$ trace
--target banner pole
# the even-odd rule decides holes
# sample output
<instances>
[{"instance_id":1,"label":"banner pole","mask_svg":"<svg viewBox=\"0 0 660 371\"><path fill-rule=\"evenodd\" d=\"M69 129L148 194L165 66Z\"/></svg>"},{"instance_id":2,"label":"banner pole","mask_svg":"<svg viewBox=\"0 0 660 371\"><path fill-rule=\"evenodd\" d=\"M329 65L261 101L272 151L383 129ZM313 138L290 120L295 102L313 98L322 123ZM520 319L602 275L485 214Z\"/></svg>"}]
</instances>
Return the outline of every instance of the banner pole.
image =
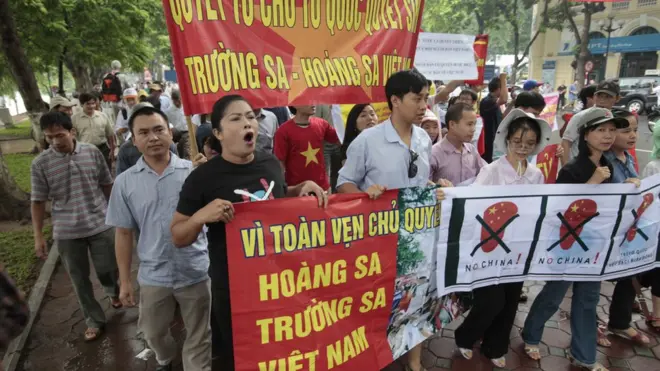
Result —
<instances>
[{"instance_id":1,"label":"banner pole","mask_svg":"<svg viewBox=\"0 0 660 371\"><path fill-rule=\"evenodd\" d=\"M199 152L196 139L196 128L194 124L192 122L191 117L189 114L186 118L186 119L189 135L190 157L191 159L196 157Z\"/></svg>"}]
</instances>

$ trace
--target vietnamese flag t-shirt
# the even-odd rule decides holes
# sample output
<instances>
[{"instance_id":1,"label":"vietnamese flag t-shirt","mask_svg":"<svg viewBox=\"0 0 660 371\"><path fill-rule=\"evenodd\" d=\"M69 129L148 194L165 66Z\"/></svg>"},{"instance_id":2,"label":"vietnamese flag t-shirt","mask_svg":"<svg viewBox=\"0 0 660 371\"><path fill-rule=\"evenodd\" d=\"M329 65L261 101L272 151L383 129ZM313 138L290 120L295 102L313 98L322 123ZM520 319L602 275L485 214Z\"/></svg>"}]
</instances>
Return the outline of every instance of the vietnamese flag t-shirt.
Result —
<instances>
[{"instance_id":1,"label":"vietnamese flag t-shirt","mask_svg":"<svg viewBox=\"0 0 660 371\"><path fill-rule=\"evenodd\" d=\"M313 181L326 191L330 186L326 169L323 151L325 141L332 143L340 143L334 128L325 120L315 117L310 117L308 126L302 126L295 123L293 119L286 121L276 132L274 138L274 154L285 166L285 178L288 185L294 186L305 181Z\"/></svg>"}]
</instances>

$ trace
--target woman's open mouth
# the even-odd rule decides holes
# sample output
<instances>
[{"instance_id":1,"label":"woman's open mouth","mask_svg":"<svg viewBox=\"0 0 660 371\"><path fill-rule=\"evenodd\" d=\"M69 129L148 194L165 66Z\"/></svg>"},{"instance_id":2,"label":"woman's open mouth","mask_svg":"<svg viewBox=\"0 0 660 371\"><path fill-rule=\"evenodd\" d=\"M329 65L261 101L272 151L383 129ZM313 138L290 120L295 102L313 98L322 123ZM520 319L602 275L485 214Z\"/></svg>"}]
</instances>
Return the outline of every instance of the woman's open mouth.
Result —
<instances>
[{"instance_id":1,"label":"woman's open mouth","mask_svg":"<svg viewBox=\"0 0 660 371\"><path fill-rule=\"evenodd\" d=\"M244 135L244 142L245 140L246 144L251 145L254 143L254 138L255 136L253 132L249 132Z\"/></svg>"}]
</instances>

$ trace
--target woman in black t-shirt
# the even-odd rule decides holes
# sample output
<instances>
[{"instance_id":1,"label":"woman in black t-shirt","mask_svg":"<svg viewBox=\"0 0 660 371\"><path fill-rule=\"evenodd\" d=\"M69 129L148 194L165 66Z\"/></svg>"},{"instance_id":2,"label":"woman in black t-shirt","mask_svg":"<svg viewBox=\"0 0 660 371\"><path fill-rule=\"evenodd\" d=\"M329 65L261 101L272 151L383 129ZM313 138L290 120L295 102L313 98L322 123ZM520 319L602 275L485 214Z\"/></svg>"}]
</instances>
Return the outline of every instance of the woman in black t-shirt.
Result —
<instances>
[{"instance_id":1,"label":"woman in black t-shirt","mask_svg":"<svg viewBox=\"0 0 660 371\"><path fill-rule=\"evenodd\" d=\"M605 367L596 362L598 329L596 308L600 298L601 281L587 282L549 281L535 299L526 320L522 335L525 342L524 350L533 361L541 358L539 346L545 324L558 309L569 287L573 284L573 293L570 317L572 338L569 357L574 365L594 371L606 371ZM579 129L579 155L566 164L559 172L556 182L568 184L599 184L611 182L612 166L603 155L613 145L617 131L617 126L624 122L619 118L614 118L609 110L601 108L593 108L576 123Z\"/></svg>"},{"instance_id":2,"label":"woman in black t-shirt","mask_svg":"<svg viewBox=\"0 0 660 371\"><path fill-rule=\"evenodd\" d=\"M252 108L242 96L230 95L220 99L214 104L211 120L214 136L221 142L222 153L195 169L186 180L181 191L176 212L172 220L171 231L174 244L180 247L191 245L206 224L208 228L209 251L213 301L212 313L214 317L213 339L214 356L219 357L224 370L233 370L234 366L231 327L231 319L225 224L231 222L234 216L233 203L254 200L233 191L241 190L250 194L256 199L261 200L314 194L318 199L318 207L325 207L327 203L327 196L317 184L309 181L293 186L287 186L280 163L272 154L256 150L256 139L258 131L258 124Z\"/></svg>"}]
</instances>

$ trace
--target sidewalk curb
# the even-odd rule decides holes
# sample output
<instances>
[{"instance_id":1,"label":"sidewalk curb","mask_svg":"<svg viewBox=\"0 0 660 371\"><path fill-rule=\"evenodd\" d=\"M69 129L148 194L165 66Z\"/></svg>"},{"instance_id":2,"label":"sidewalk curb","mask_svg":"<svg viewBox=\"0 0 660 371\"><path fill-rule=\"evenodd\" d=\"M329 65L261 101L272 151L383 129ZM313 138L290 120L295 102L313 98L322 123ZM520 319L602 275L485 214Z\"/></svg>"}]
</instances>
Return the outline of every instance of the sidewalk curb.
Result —
<instances>
[{"instance_id":1,"label":"sidewalk curb","mask_svg":"<svg viewBox=\"0 0 660 371\"><path fill-rule=\"evenodd\" d=\"M10 344L2 361L5 371L14 371L22 354L23 349L31 332L32 327L40 308L51 278L59 259L59 252L56 243L53 243L48 255L48 257L41 270L38 278L32 289L28 300L28 304L30 311L30 318L26 327L19 337L15 338Z\"/></svg>"}]
</instances>

